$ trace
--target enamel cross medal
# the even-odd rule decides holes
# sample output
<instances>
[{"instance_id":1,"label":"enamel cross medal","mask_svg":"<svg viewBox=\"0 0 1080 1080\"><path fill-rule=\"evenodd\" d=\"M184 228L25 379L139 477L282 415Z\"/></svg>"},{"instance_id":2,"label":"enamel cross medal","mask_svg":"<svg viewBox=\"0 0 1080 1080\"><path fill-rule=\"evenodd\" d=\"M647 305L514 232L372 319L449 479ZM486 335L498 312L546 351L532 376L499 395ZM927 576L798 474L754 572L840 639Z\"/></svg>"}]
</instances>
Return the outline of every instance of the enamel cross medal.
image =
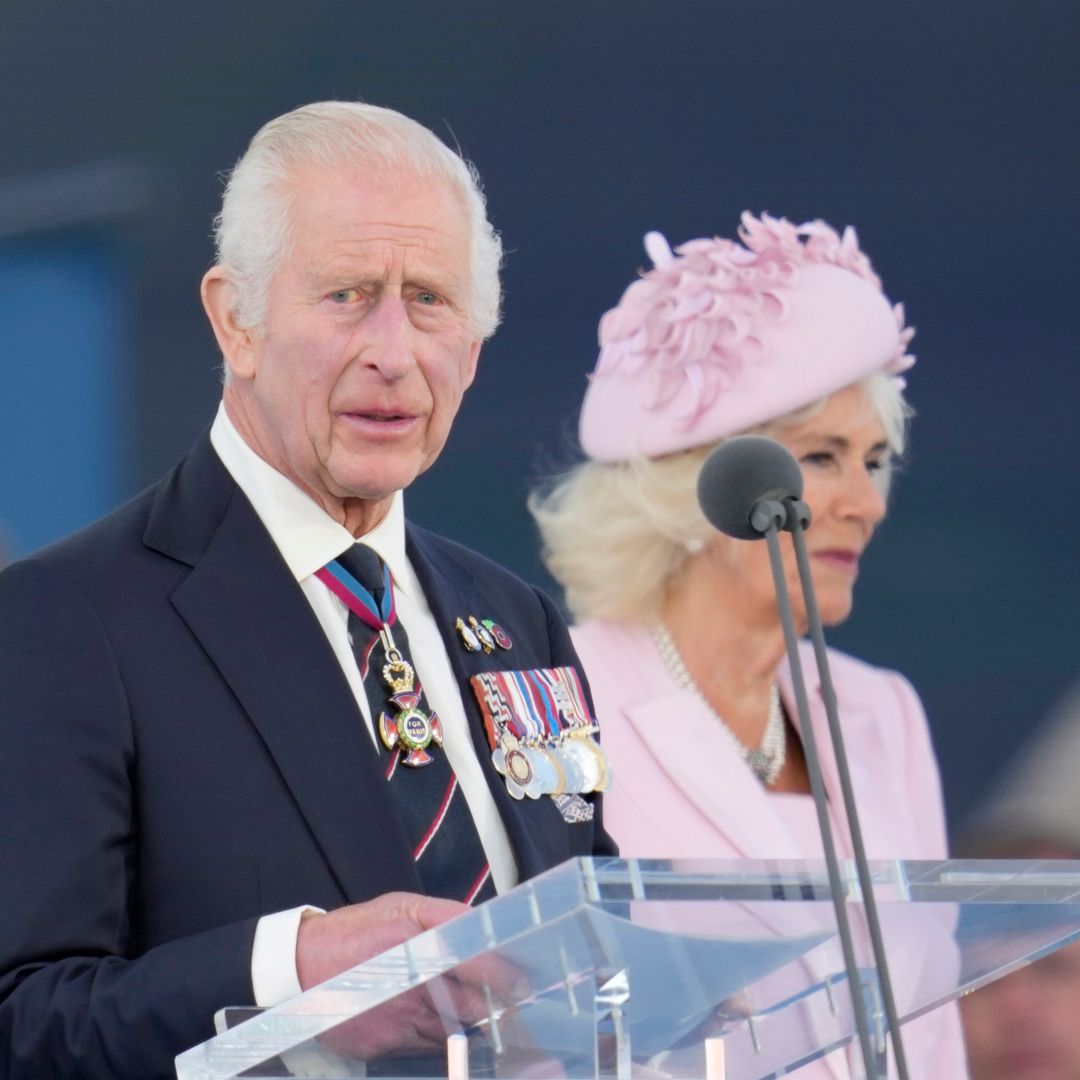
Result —
<instances>
[{"instance_id":1,"label":"enamel cross medal","mask_svg":"<svg viewBox=\"0 0 1080 1080\"><path fill-rule=\"evenodd\" d=\"M384 625L379 634L386 661L382 669L382 676L392 692L389 699L399 710L396 716L390 717L386 711L381 712L378 725L380 736L388 750L401 749L403 765L414 767L426 765L434 758L427 748L433 743L436 747L441 746L443 739L440 721L434 712L427 713L420 705L423 692L417 687L414 670L395 646L389 627Z\"/></svg>"}]
</instances>

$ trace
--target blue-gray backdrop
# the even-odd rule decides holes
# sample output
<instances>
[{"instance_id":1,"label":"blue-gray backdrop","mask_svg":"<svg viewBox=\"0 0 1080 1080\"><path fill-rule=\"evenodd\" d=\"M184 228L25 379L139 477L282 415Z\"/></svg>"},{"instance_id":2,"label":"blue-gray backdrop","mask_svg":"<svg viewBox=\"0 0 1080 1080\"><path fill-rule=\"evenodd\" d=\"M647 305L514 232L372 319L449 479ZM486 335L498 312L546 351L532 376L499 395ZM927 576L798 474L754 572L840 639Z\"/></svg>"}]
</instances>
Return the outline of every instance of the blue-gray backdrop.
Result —
<instances>
[{"instance_id":1,"label":"blue-gray backdrop","mask_svg":"<svg viewBox=\"0 0 1080 1080\"><path fill-rule=\"evenodd\" d=\"M489 345L444 459L409 499L412 515L544 581L523 497L537 476L569 460L576 406L595 355L595 324L644 262L641 234L659 227L674 241L711 233L731 235L742 208L856 225L893 298L904 300L917 333L910 396L918 411L909 465L860 583L857 613L832 639L866 658L903 669L922 691L932 718L954 822L967 812L1077 669L1079 579L1071 561L1077 533L1076 316L1080 162L1077 5L1039 0L908 0L904 5L862 0L671 0L667 3L353 0L74 4L44 0L8 6L0 35L0 445L0 531L10 552L24 552L78 525L161 474L210 420L217 393L216 355L198 304L197 281L210 258L209 227L225 169L265 119L311 99L356 97L401 108L460 145L480 168L507 248L505 325Z\"/></svg>"}]
</instances>

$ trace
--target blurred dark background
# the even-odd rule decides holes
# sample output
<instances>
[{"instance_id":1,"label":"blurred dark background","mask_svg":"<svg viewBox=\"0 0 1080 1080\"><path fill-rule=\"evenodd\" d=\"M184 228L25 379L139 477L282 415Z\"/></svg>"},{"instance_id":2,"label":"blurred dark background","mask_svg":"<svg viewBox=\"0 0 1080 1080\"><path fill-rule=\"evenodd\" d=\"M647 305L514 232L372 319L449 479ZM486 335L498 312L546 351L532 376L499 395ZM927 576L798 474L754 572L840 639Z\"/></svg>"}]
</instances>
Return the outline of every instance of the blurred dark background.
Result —
<instances>
[{"instance_id":1,"label":"blurred dark background","mask_svg":"<svg viewBox=\"0 0 1080 1080\"><path fill-rule=\"evenodd\" d=\"M892 298L904 301L917 332L909 395L918 411L909 463L860 582L856 616L830 636L837 645L908 674L931 713L953 823L966 815L1079 668L1080 578L1072 568L1078 530L1076 260L1080 219L1080 7L1027 0L883 3L780 0L636 2L310 2L62 3L8 4L0 28L0 329L0 547L20 555L88 521L162 474L211 420L218 392L217 356L196 294L225 170L264 121L307 100L356 97L404 110L462 148L484 175L491 214L507 245L505 324L490 344L442 462L408 496L411 515L546 583L523 500L533 481L571 460L578 403L595 356L596 322L645 262L641 235L658 227L674 242L712 233L732 236L741 209L855 225Z\"/></svg>"}]
</instances>

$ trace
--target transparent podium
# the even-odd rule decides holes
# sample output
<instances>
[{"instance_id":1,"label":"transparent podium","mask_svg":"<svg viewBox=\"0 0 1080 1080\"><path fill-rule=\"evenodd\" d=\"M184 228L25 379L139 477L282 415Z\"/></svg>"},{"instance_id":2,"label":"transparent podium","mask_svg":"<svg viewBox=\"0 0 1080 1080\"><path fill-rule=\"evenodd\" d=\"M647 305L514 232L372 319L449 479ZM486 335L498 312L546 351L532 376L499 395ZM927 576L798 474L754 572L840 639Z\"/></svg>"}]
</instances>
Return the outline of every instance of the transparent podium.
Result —
<instances>
[{"instance_id":1,"label":"transparent podium","mask_svg":"<svg viewBox=\"0 0 1080 1080\"><path fill-rule=\"evenodd\" d=\"M853 865L841 865L861 984L851 988L842 959L828 879L823 863L762 861L686 862L605 859L571 861L440 927L433 929L177 1057L178 1080L284 1077L506 1077L614 1078L703 1077L749 1080L779 1076L851 1041L854 1031L852 992L862 994L877 1030L872 1045L883 1054L885 1023ZM870 864L898 1014L905 1023L1080 937L1080 861L874 862Z\"/></svg>"}]
</instances>

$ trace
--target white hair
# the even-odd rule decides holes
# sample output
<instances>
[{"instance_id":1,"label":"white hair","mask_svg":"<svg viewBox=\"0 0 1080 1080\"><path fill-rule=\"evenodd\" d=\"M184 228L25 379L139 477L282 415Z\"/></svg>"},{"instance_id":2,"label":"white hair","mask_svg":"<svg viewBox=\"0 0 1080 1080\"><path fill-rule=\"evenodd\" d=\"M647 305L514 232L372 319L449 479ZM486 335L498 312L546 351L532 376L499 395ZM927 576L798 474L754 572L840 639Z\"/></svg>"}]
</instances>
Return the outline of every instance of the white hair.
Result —
<instances>
[{"instance_id":1,"label":"white hair","mask_svg":"<svg viewBox=\"0 0 1080 1080\"><path fill-rule=\"evenodd\" d=\"M592 619L658 618L668 585L690 555L701 550L716 533L703 515L696 497L697 479L704 461L721 441L652 459L639 457L619 462L585 461L532 492L527 503L541 533L544 563L565 591L565 602L576 622ZM911 411L897 379L879 371L858 382L882 423L890 452L898 457L903 453ZM746 432L769 435L806 421L825 407L828 397ZM874 476L884 495L888 494L892 468L888 463Z\"/></svg>"},{"instance_id":2,"label":"white hair","mask_svg":"<svg viewBox=\"0 0 1080 1080\"><path fill-rule=\"evenodd\" d=\"M421 178L442 182L462 198L470 232L470 326L479 339L489 338L499 324L501 241L487 218L485 201L475 168L447 146L423 125L393 110L365 103L328 101L303 106L270 121L256 133L247 150L228 176L221 210L213 221L218 263L224 267L235 292L233 313L239 325L261 331L265 326L268 285L288 252L291 240L292 183L300 171L315 166L331 169L364 169L376 176L389 169L407 170Z\"/></svg>"}]
</instances>

